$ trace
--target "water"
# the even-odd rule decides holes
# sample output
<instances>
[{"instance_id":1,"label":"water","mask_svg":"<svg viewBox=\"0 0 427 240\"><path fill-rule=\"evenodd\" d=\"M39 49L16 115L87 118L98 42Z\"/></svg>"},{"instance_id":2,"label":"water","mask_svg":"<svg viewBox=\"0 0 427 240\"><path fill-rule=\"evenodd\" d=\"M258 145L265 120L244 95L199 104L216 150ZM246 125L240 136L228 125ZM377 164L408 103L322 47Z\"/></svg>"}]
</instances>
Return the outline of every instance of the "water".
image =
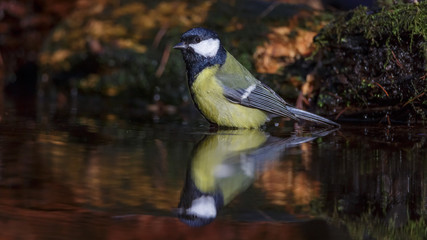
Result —
<instances>
[{"instance_id":1,"label":"water","mask_svg":"<svg viewBox=\"0 0 427 240\"><path fill-rule=\"evenodd\" d=\"M106 113L80 112L79 108L47 114L31 105L31 101L18 102L5 99L1 115L0 134L0 239L268 239L383 239L422 239L426 236L427 190L426 180L427 166L426 147L427 131L422 125L418 127L351 124L344 124L340 130L332 131L316 128L296 129L292 123L278 122L263 130L235 130L213 131L199 115L154 117L150 114L134 117ZM204 200L204 211L191 205L195 199ZM202 227L191 227L187 225L205 225ZM200 216L206 216L205 220L200 221Z\"/></svg>"}]
</instances>

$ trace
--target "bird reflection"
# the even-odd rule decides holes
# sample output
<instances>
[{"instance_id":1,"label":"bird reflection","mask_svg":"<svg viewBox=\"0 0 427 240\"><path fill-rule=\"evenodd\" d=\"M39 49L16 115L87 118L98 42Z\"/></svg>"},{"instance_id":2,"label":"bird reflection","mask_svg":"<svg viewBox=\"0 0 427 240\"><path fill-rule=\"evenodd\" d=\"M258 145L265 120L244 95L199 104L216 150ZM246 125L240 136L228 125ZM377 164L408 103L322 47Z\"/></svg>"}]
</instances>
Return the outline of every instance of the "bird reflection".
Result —
<instances>
[{"instance_id":1,"label":"bird reflection","mask_svg":"<svg viewBox=\"0 0 427 240\"><path fill-rule=\"evenodd\" d=\"M216 218L218 211L226 205L240 193L246 190L260 173L272 162L277 160L287 147L295 146L300 144L328 134L337 129L321 130L304 136L300 136L296 134L287 138L281 138L270 136L269 134L258 129L242 129L240 130L221 130L215 133L207 135L197 144L193 150L192 159L189 164L185 184L176 213L179 219L188 225L195 227L202 226L210 223Z\"/></svg>"}]
</instances>

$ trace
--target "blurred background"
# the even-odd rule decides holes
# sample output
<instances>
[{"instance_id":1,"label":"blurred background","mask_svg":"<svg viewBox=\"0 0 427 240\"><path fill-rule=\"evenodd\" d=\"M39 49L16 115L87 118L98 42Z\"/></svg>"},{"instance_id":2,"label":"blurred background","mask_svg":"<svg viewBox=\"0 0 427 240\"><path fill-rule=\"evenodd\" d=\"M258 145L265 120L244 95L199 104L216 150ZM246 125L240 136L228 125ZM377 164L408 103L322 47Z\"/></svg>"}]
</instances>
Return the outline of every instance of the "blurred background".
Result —
<instances>
[{"instance_id":1,"label":"blurred background","mask_svg":"<svg viewBox=\"0 0 427 240\"><path fill-rule=\"evenodd\" d=\"M179 52L170 50L178 41L181 33L195 26L203 26L219 32L225 47L246 67L289 101L294 104L301 93L305 98L305 107L327 115L361 119L366 114L374 120L379 120L400 103L414 107L393 116L396 121L414 121L425 118L426 103L414 101L426 90L424 84L425 64L415 64L425 61L425 30L416 24L423 21L425 4L406 4L408 13L398 13L381 22L382 17L367 19L356 17L346 25L335 24L347 21L350 16L345 12L360 6L370 7L373 14L382 8L399 5L400 1L371 1L367 0L351 1L328 0L286 1L155 1L51 1L16 1L1 1L0 10L0 87L5 93L23 100L26 104L38 102L40 106L50 105L49 111L59 111L67 107L89 112L106 111L119 115L127 114L142 115L149 113L166 114L190 109L191 102L186 85L184 65ZM331 22L333 27L329 27L318 36L320 30ZM414 18L400 18L401 15L414 15ZM378 48L378 44L388 46L386 50ZM360 34L365 36L366 41L360 41ZM399 84L410 79L411 84ZM407 118L408 110L414 117ZM364 62L359 59L368 55ZM397 76L399 80L389 81ZM97 104L105 101L109 104ZM318 40L313 43L315 35Z\"/></svg>"}]
</instances>

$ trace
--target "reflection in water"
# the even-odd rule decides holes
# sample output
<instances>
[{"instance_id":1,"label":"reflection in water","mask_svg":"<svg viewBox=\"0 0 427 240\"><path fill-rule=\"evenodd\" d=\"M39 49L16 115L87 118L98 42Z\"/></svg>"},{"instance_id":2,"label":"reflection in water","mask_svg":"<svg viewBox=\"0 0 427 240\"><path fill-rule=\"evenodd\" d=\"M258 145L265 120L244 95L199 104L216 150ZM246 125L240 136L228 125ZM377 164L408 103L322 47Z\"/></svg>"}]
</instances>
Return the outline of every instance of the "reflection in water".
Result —
<instances>
[{"instance_id":1,"label":"reflection in water","mask_svg":"<svg viewBox=\"0 0 427 240\"><path fill-rule=\"evenodd\" d=\"M270 163L279 159L286 147L295 146L305 142L310 141L320 136L325 136L337 129L327 130L321 130L305 136L294 135L288 138L281 138L273 137L262 131L253 129L247 130L222 130L214 134L205 136L196 146L193 152L192 161L190 162L184 187L178 207L177 214L180 220L191 226L201 226L211 223L216 217L219 210L230 202L234 197L248 188L254 180L258 174L268 167Z\"/></svg>"},{"instance_id":2,"label":"reflection in water","mask_svg":"<svg viewBox=\"0 0 427 240\"><path fill-rule=\"evenodd\" d=\"M427 216L427 129L423 126L408 127L404 126L385 127L380 125L343 124L340 130L333 134L300 144L304 139L295 141L296 136L289 138L275 138L258 131L249 131L245 135L236 131L220 132L206 136L199 134L206 129L197 120L184 125L180 122L154 123L117 116L101 118L97 115L79 113L73 118L51 118L29 113L28 103L19 105L26 108L21 110L11 109L15 104L5 101L0 130L0 239L200 239L206 237L216 239L426 239ZM199 184L205 189L221 190L224 209L215 209L217 217L215 221L202 228L193 228L183 223L170 210L178 205L181 193L189 190ZM190 157L198 155L199 168L208 172L216 165L238 172L241 179L230 177L228 181L238 183L225 194L220 182L228 179L211 178L211 183L202 175L196 184L192 181L193 163L187 164ZM267 128L271 135L289 137L290 127L285 124L284 128ZM246 176L244 169L240 166L253 166L253 177ZM179 212L183 213L192 202L189 194L187 205L182 204ZM240 164L242 157L249 164ZM300 145L291 148L290 142ZM232 164L233 155L238 163ZM203 141L194 147L203 136ZM189 179L185 184L186 173Z\"/></svg>"}]
</instances>

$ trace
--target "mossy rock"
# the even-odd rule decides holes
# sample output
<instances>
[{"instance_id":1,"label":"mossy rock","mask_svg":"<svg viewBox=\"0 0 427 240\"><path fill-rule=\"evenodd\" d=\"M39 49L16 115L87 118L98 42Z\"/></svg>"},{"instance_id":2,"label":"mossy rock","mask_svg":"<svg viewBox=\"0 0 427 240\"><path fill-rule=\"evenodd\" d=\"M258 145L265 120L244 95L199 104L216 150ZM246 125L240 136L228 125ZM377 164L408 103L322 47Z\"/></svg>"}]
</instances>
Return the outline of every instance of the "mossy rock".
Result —
<instances>
[{"instance_id":1,"label":"mossy rock","mask_svg":"<svg viewBox=\"0 0 427 240\"><path fill-rule=\"evenodd\" d=\"M399 4L375 11L369 10L365 7L360 7L338 18L322 30L315 40L318 48L313 59L319 63L316 72L322 83L316 104L326 113L338 115L343 119L378 121L384 120L389 121L412 122L419 120L426 122L427 105L427 2L424 1L418 4Z\"/></svg>"}]
</instances>

